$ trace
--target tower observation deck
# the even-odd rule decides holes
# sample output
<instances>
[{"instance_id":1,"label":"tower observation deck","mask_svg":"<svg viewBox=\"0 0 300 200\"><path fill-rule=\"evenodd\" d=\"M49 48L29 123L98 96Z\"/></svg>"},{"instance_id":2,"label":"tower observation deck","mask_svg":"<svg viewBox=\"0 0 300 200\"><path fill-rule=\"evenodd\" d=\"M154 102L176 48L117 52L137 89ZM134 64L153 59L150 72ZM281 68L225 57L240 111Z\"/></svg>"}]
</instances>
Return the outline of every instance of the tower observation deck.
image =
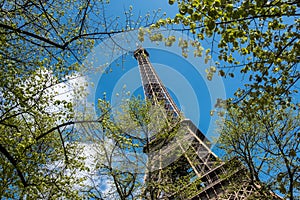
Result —
<instances>
[{"instance_id":1,"label":"tower observation deck","mask_svg":"<svg viewBox=\"0 0 300 200\"><path fill-rule=\"evenodd\" d=\"M255 188L248 183L247 175L247 171L238 161L234 159L228 162L221 161L211 150L210 143L203 133L189 120L184 118L157 74L149 59L149 53L143 48L138 48L134 53L134 58L138 61L145 97L152 102L152 105L163 105L164 111L164 117L171 117L170 126L178 128L171 130L169 136L164 133L164 137L158 137L160 133L151 138L148 145L144 148L146 153L148 153L148 166L145 178L146 186L144 193L145 199L189 199L193 200L218 199L246 199L255 192ZM164 164L172 158L172 162L166 166ZM184 134L173 133L180 130ZM234 164L234 170L229 170L229 165L231 169ZM173 143L167 149L168 143Z\"/></svg>"}]
</instances>

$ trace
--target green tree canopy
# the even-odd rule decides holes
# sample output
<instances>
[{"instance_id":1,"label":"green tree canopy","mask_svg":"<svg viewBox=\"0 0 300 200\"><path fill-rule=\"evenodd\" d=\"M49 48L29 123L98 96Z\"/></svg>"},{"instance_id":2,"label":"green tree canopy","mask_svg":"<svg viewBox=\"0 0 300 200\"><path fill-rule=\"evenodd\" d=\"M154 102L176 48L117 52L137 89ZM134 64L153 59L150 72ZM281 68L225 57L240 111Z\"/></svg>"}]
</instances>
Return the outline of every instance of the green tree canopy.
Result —
<instances>
[{"instance_id":1,"label":"green tree canopy","mask_svg":"<svg viewBox=\"0 0 300 200\"><path fill-rule=\"evenodd\" d=\"M74 125L88 122L75 120L80 114L74 112L74 99L83 97L82 87L77 80L72 98L62 98L59 94L62 90L66 91L70 89L65 83L81 75L90 66L84 66L80 64L94 45L96 39L100 41L116 33L126 31L126 27L118 24L116 15L112 18L105 17L105 7L108 2L94 0L64 1L46 1L42 0L14 1L0 0L0 9L0 115L0 194L1 198L16 199L58 199L62 198L73 199L88 197L88 191L81 187L85 178L76 175L81 171L86 169L81 152L82 146L77 144L81 135ZM90 121L94 123L98 120Z\"/></svg>"},{"instance_id":2,"label":"green tree canopy","mask_svg":"<svg viewBox=\"0 0 300 200\"><path fill-rule=\"evenodd\" d=\"M256 180L269 182L271 188L291 199L296 199L299 192L299 141L299 100L298 96L300 74L299 69L300 36L299 32L300 26L299 20L300 10L298 1L279 1L275 0L257 1L227 1L219 0L207 1L196 0L190 1L170 0L169 5L177 4L178 12L175 17L158 20L156 24L152 25L147 33L156 41L164 41L167 46L172 45L176 39L182 50L183 56L187 56L187 52L194 46L194 55L200 57L205 56L205 62L211 66L206 70L208 80L211 80L216 73L225 78L242 78L245 84L240 86L233 96L225 101L220 99L216 104L216 108L225 108L228 112L224 125L224 129L220 130L221 136L220 141L223 148L232 156L238 156L246 165L252 175L252 179ZM165 38L155 30L162 29L181 31L193 37L193 41L171 36ZM203 42L211 47L203 52ZM223 110L219 114L224 114ZM265 177L264 181L261 177Z\"/></svg>"},{"instance_id":3,"label":"green tree canopy","mask_svg":"<svg viewBox=\"0 0 300 200\"><path fill-rule=\"evenodd\" d=\"M180 12L173 18L160 19L149 29L162 28L171 29L181 31L190 35L194 35L195 41L188 41L179 38L179 45L183 50L183 55L186 55L187 47L192 46L196 47L194 56L202 56L202 52L201 43L207 43L212 47L204 52L206 62L212 66L207 70L207 78L211 79L216 72L221 76L231 77L240 72L248 81L246 85L238 90L235 95L237 102L246 96L250 96L247 100L250 106L252 100L264 102L265 100L277 101L285 104L291 101L289 97L296 93L295 86L300 78L298 66L299 60L299 3L295 1L224 1L220 0L210 1L205 1L195 0L191 1L171 0L170 4L176 3ZM162 40L166 42L166 45L171 45L175 41L175 37L162 38L157 35L152 33L153 40ZM265 91L265 96L261 95L261 91Z\"/></svg>"}]
</instances>

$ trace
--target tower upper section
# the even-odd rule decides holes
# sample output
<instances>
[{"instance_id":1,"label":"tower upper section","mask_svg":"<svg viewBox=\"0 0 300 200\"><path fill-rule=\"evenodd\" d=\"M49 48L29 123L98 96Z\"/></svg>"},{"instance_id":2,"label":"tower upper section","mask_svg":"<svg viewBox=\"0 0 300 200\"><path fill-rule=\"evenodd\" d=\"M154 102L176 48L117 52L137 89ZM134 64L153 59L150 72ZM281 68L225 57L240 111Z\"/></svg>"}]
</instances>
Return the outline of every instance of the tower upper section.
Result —
<instances>
[{"instance_id":1,"label":"tower upper section","mask_svg":"<svg viewBox=\"0 0 300 200\"><path fill-rule=\"evenodd\" d=\"M156 105L159 104L163 104L166 110L171 113L175 116L179 116L180 112L170 95L160 79L159 78L157 74L149 60L149 53L143 48L139 48L134 52L134 56L137 61L138 61L140 73L141 75L144 93L146 98L152 101L152 104Z\"/></svg>"}]
</instances>

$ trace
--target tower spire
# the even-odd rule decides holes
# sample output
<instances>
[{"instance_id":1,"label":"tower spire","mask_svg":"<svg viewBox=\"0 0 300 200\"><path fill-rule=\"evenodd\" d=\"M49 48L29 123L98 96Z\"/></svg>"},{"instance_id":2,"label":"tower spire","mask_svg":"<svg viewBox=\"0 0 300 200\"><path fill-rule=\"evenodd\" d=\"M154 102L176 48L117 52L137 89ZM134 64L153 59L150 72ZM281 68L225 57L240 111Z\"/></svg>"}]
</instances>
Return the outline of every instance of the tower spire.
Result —
<instances>
[{"instance_id":1,"label":"tower spire","mask_svg":"<svg viewBox=\"0 0 300 200\"><path fill-rule=\"evenodd\" d=\"M172 98L163 84L149 60L149 54L144 48L140 47L134 52L134 56L135 58L138 62L143 86L144 94L147 99L151 100L154 105L160 104L164 104L164 108L170 113L174 116L179 116L180 112L178 108L174 102Z\"/></svg>"}]
</instances>

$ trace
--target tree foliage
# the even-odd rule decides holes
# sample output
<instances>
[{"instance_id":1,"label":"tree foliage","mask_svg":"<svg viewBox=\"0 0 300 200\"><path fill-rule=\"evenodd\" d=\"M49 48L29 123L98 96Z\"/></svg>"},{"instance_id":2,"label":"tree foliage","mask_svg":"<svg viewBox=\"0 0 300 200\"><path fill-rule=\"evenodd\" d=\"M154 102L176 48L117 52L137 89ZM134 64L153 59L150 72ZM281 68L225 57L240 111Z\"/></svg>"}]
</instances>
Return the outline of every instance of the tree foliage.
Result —
<instances>
[{"instance_id":1,"label":"tree foliage","mask_svg":"<svg viewBox=\"0 0 300 200\"><path fill-rule=\"evenodd\" d=\"M165 141L167 145L171 136L177 135L178 128L173 125L179 126L179 123L170 124L170 119L161 116L166 113L162 105L155 106L149 101L145 101L138 98L126 99L119 108L113 108L109 102L105 100L99 100L99 107L103 117L98 127L94 126L89 128L86 132L91 134L89 138L95 149L95 159L93 162L96 166L95 170L103 176L107 180L109 187L106 191L102 191L100 198L117 199L137 199L141 198L148 199L159 199L161 194L175 195L179 190L187 196L196 190L182 191L182 187L190 183L190 179L196 175L187 173L183 176L181 171L182 167L182 162L187 162L183 156L183 152L178 148L167 148L168 154L163 154L163 158L158 159L160 145L158 146L151 144L154 135L156 140ZM93 189L95 197L99 197L94 190L101 185L97 185ZM175 163L171 162L179 159L179 156L182 160ZM161 165L165 165L162 170ZM149 148L157 148L155 150ZM163 159L165 163L161 163Z\"/></svg>"},{"instance_id":2,"label":"tree foliage","mask_svg":"<svg viewBox=\"0 0 300 200\"><path fill-rule=\"evenodd\" d=\"M253 98L249 99L259 98L262 101L269 98L259 96L262 90L266 91L273 102L285 97L295 92L293 89L299 79L299 69L296 67L299 62L299 4L295 1L223 1L219 0L211 1L203 1L197 0L189 1L171 1L170 4L177 3L179 12L174 18L161 19L149 28L164 28L178 30L194 36L195 41L190 41L179 38L178 44L183 50L183 55L186 55L187 47L192 46L196 47L194 56L200 56L205 55L205 60L212 66L207 70L207 78L211 79L215 73L225 77L234 77L234 74L240 72L248 81L245 88L242 88L236 92L236 100L242 99L247 95ZM167 38L155 37L157 33L153 36L153 40L158 40L165 41L167 45L170 41L174 41L174 35ZM202 53L203 49L200 43L207 43L211 48Z\"/></svg>"},{"instance_id":3,"label":"tree foliage","mask_svg":"<svg viewBox=\"0 0 300 200\"><path fill-rule=\"evenodd\" d=\"M131 99L125 99L120 106L116 108L112 107L110 103L104 99L99 99L98 105L103 117L100 124L99 131L93 127L90 132L90 138L93 144L97 144L97 151L96 156L97 170L111 182L109 190L103 193L102 196L109 199L136 199L144 197L144 191L147 183L144 181L145 175L150 170L147 159L147 155L143 152L145 147L149 142L152 135L157 133L157 129L162 130L166 125L166 120L157 120L155 119L160 118L161 110L155 109L149 101L147 102L138 98L133 98Z\"/></svg>"},{"instance_id":4,"label":"tree foliage","mask_svg":"<svg viewBox=\"0 0 300 200\"><path fill-rule=\"evenodd\" d=\"M248 169L253 183L264 183L266 188L274 191L278 191L290 199L295 199L299 198L299 183L300 178L299 169L299 129L300 125L299 116L299 112L295 113L292 108L278 108L276 104L274 109L269 105L269 110L261 110L256 113L250 113L239 107L228 108L228 113L226 119L222 122L223 128L220 137L220 147L225 150L229 158L236 157L243 162Z\"/></svg>"},{"instance_id":5,"label":"tree foliage","mask_svg":"<svg viewBox=\"0 0 300 200\"><path fill-rule=\"evenodd\" d=\"M132 21L131 8L125 14L125 22L120 22L117 17L108 18L105 9L108 1L97 0L57 1L32 0L22 1L0 0L0 20L0 100L0 158L0 198L56 199L61 198L73 199L80 198L133 198L142 193L141 176L134 168L124 172L125 164L113 165L116 158L122 157L129 160L126 149L136 150L133 155L137 154L147 142L148 137L157 131L157 127L169 134L168 123L157 120L155 125L148 115L148 106L141 106L139 101L133 101L117 121L111 120L110 105L101 105L103 116L98 120L84 118L80 121L76 120L74 109L75 105L71 99L60 99L56 88L60 88L68 81L89 68L80 64L93 45L115 34L131 30L143 25L147 26L149 17ZM233 77L238 68L250 82L235 93L235 101L230 100L232 113L225 124L236 119L236 114L242 108L249 118L259 116L270 120L269 128L273 134L268 135L264 148L272 147L268 155L279 145L282 152L272 154L272 159L282 159L285 163L285 168L279 173L274 173L276 182L272 185L292 199L294 191L291 187L299 187L296 163L299 155L297 144L278 144L278 138L283 137L298 142L299 134L295 130L285 129L293 127L293 123L284 119L298 120L298 106L294 99L297 89L296 84L300 77L297 66L299 58L299 4L295 1L226 1L221 0L207 1L177 1L179 12L174 18L161 19L148 30L141 28L138 37L142 41L145 34L149 34L152 41L164 41L168 47L177 40L172 35L165 39L159 32L151 31L158 27L164 27L194 34L195 40L190 42L182 38L177 41L185 57L189 46L195 47L195 56L205 55L205 59L211 66L207 71L207 78L212 79L215 73L225 77ZM90 170L83 161L86 156L81 153L83 148L77 141L81 133L73 124L83 124L100 122L94 130L100 130L101 135L94 134L91 141L99 140L104 144L109 140L111 145L98 147L99 161L95 167L103 175L100 183L93 182L93 177L78 176L78 173L85 172ZM253 171L253 179L259 178L259 173L269 167L256 168L256 162L244 160ZM107 183L109 179L114 186L108 194L104 194L99 188L99 184ZM263 120L257 125L260 131L259 138L263 137L267 128ZM209 39L211 46L204 54L200 43ZM248 122L242 120L240 125L249 125L248 133L252 128ZM82 92L76 91L76 98L81 98ZM229 138L224 137L224 144L230 144ZM227 129L233 137L238 133ZM217 106L222 106L223 101L219 101ZM175 191L177 186L172 187L165 183ZM280 129L287 134L281 135ZM161 185L154 185L156 190ZM141 132L145 138L140 139ZM84 138L85 142L91 138ZM262 163L275 163L270 161ZM170 0L170 4L176 3Z\"/></svg>"},{"instance_id":6,"label":"tree foliage","mask_svg":"<svg viewBox=\"0 0 300 200\"><path fill-rule=\"evenodd\" d=\"M81 116L74 111L74 99L83 97L82 86L76 80L74 85L80 90L74 90L71 97L65 98L59 96L60 92L70 90L69 81L81 75L80 72L87 70L88 66L81 65L82 61L93 46L96 39L100 41L116 33L128 30L117 23L117 19L105 17L105 7L108 2L88 0L70 1L50 1L38 0L18 1L0 0L0 39L1 43L0 50L0 130L1 134L0 141L0 198L17 199L58 199L62 198L73 199L89 197L82 184L86 177L79 176L80 171L87 171L82 154L82 145L78 145L80 133L73 124L89 123L85 120L80 122L75 117ZM91 120L90 123L94 123L98 120Z\"/></svg>"},{"instance_id":7,"label":"tree foliage","mask_svg":"<svg viewBox=\"0 0 300 200\"><path fill-rule=\"evenodd\" d=\"M0 142L0 194L1 198L19 199L23 198L34 199L78 199L94 197L104 198L103 193L99 186L107 184L105 176L100 176L89 177L84 175L92 169L85 151L89 152L85 146L88 140L83 124L89 124L97 129L99 122L103 120L106 115L97 119L91 118L87 113L79 113L74 108L83 106L75 103L84 96L84 87L77 78L89 70L91 66L82 64L82 62L95 44L111 37L115 34L131 30L139 26L148 24L150 16L133 18L131 7L123 12L124 16L121 20L118 16L107 14L110 1L94 0L57 1L32 0L20 1L0 0L0 39L1 43L0 52L0 129L1 133ZM104 162L96 167L104 172L108 172L114 178L119 197L126 198L133 195L130 174L120 173ZM60 93L73 90L69 97ZM100 182L93 182L95 177L99 178ZM102 155L106 148L101 148ZM117 142L119 138L111 138Z\"/></svg>"},{"instance_id":8,"label":"tree foliage","mask_svg":"<svg viewBox=\"0 0 300 200\"><path fill-rule=\"evenodd\" d=\"M225 101L220 99L216 103L216 108L226 108L229 114L224 122L224 130L220 130L221 136L221 146L232 156L237 156L244 162L251 174L253 181L266 181L272 189L291 199L296 199L299 192L299 152L299 100L298 96L300 74L299 69L299 28L299 17L300 13L298 1L279 1L275 0L257 1L226 1L220 0L206 1L196 0L190 1L170 0L169 4L178 4L178 13L175 17L158 20L156 24L152 25L147 33L152 36L152 40L164 41L167 46L172 45L175 40L174 36L162 37L156 29L170 29L184 32L193 37L194 41L176 37L178 44L182 49L183 56L187 56L187 52L194 46L194 56L204 57L205 62L211 66L206 70L208 81L216 74L226 78L242 77L246 83L237 90L234 95ZM203 44L211 47L204 52ZM224 114L223 110L219 114Z\"/></svg>"}]
</instances>

